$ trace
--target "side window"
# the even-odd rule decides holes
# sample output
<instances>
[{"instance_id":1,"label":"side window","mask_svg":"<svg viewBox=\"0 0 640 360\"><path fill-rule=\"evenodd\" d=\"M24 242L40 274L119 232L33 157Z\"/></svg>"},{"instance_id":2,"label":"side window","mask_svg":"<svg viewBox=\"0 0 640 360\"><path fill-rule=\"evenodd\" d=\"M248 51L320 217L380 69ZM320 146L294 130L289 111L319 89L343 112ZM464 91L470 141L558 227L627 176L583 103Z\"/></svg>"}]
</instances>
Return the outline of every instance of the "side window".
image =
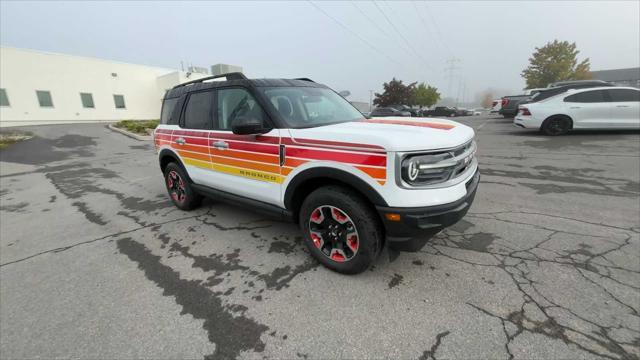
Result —
<instances>
[{"instance_id":1,"label":"side window","mask_svg":"<svg viewBox=\"0 0 640 360\"><path fill-rule=\"evenodd\" d=\"M640 102L640 91L636 90L626 89L610 89L612 90L607 90L610 96L612 102Z\"/></svg>"},{"instance_id":2,"label":"side window","mask_svg":"<svg viewBox=\"0 0 640 360\"><path fill-rule=\"evenodd\" d=\"M53 107L53 104L51 94L49 91L36 90L36 93L37 97L40 107Z\"/></svg>"},{"instance_id":3,"label":"side window","mask_svg":"<svg viewBox=\"0 0 640 360\"><path fill-rule=\"evenodd\" d=\"M0 106L6 106L6 107L10 106L10 105L6 90L4 88L0 88Z\"/></svg>"},{"instance_id":4,"label":"side window","mask_svg":"<svg viewBox=\"0 0 640 360\"><path fill-rule=\"evenodd\" d=\"M126 108L124 96L123 95L119 95L115 94L113 95L115 107L117 109L124 109Z\"/></svg>"},{"instance_id":5,"label":"side window","mask_svg":"<svg viewBox=\"0 0 640 360\"><path fill-rule=\"evenodd\" d=\"M215 130L231 130L231 125L236 118L243 116L256 118L264 122L266 118L264 111L251 94L247 90L236 88L234 89L222 89L218 90L217 113L217 123L214 127Z\"/></svg>"},{"instance_id":6,"label":"side window","mask_svg":"<svg viewBox=\"0 0 640 360\"><path fill-rule=\"evenodd\" d=\"M176 105L179 99L180 98L172 98L170 99L165 99L162 106L161 115L161 123L163 124L176 123L176 121L170 121L171 118Z\"/></svg>"},{"instance_id":7,"label":"side window","mask_svg":"<svg viewBox=\"0 0 640 360\"><path fill-rule=\"evenodd\" d=\"M191 129L211 129L211 127L213 116L213 91L206 91L204 92L190 93L184 115L184 127Z\"/></svg>"},{"instance_id":8,"label":"side window","mask_svg":"<svg viewBox=\"0 0 640 360\"><path fill-rule=\"evenodd\" d=\"M95 108L95 107L92 95L91 93L80 93L80 96L83 108Z\"/></svg>"},{"instance_id":9,"label":"side window","mask_svg":"<svg viewBox=\"0 0 640 360\"><path fill-rule=\"evenodd\" d=\"M605 102L604 90L595 90L593 91L587 91L572 95L568 96L569 97L564 98L564 102L585 103L598 103Z\"/></svg>"}]
</instances>

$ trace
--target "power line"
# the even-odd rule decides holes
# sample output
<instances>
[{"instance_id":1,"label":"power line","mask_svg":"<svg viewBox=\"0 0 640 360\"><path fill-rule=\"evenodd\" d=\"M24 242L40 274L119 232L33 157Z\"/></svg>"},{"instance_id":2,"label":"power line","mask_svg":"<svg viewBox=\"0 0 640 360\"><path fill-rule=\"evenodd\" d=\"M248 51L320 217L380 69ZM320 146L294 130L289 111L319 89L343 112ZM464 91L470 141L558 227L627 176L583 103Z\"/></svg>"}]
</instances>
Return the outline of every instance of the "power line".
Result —
<instances>
[{"instance_id":1,"label":"power line","mask_svg":"<svg viewBox=\"0 0 640 360\"><path fill-rule=\"evenodd\" d=\"M437 35L439 41L446 50L450 55L453 59L454 56L453 53L446 42L443 39L442 34L436 21L429 10L428 6L426 1L425 0L424 5L424 6L427 11L427 15L428 15L436 31Z\"/></svg>"},{"instance_id":2,"label":"power line","mask_svg":"<svg viewBox=\"0 0 640 360\"><path fill-rule=\"evenodd\" d=\"M371 18L358 6L356 1L351 2L351 3L363 16L366 19L375 27L382 33L387 37L390 38L387 32L378 25L378 23Z\"/></svg>"},{"instance_id":3,"label":"power line","mask_svg":"<svg viewBox=\"0 0 640 360\"><path fill-rule=\"evenodd\" d=\"M385 12L379 6L376 1L373 1L373 3L376 7L382 14L386 20L391 26L396 33L405 43L409 49L413 51L416 56L421 59L430 70L434 69L428 64L427 60L422 57L411 45L409 42L402 34L395 25L389 18Z\"/></svg>"},{"instance_id":4,"label":"power line","mask_svg":"<svg viewBox=\"0 0 640 360\"><path fill-rule=\"evenodd\" d=\"M327 17L333 21L345 30L350 33L368 46L375 51L382 55L390 61L395 63L403 67L403 64L392 58L387 54L376 47L368 41L354 31L349 28L341 22L330 15L312 1L311 0L307 0L310 4Z\"/></svg>"},{"instance_id":5,"label":"power line","mask_svg":"<svg viewBox=\"0 0 640 360\"><path fill-rule=\"evenodd\" d=\"M431 30L428 26L426 21L422 15L419 9L413 0L411 3L413 6L415 11L418 15L418 16L426 31L429 35L431 38L435 39L435 37Z\"/></svg>"}]
</instances>

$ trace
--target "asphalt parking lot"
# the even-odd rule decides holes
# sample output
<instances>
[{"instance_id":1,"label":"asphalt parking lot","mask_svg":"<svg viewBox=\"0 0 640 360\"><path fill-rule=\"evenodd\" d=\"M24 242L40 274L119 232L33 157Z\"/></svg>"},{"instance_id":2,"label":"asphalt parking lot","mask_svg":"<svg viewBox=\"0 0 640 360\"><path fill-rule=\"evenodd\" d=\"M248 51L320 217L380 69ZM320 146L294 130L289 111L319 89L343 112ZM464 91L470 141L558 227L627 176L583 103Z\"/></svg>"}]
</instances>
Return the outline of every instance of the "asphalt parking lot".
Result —
<instances>
[{"instance_id":1,"label":"asphalt parking lot","mask_svg":"<svg viewBox=\"0 0 640 360\"><path fill-rule=\"evenodd\" d=\"M307 255L295 225L276 222L246 209L209 201L198 211L181 212L169 203L151 144L130 139L101 125L66 125L30 127L35 137L0 152L0 353L2 358L341 358L476 358L584 358L637 359L640 355L640 140L639 132L586 132L551 138L513 127L508 119L475 116L455 119L476 128L482 177L474 205L464 220L437 235L419 252L409 253L385 250L375 266L359 276L341 276L320 266Z\"/></svg>"}]
</instances>

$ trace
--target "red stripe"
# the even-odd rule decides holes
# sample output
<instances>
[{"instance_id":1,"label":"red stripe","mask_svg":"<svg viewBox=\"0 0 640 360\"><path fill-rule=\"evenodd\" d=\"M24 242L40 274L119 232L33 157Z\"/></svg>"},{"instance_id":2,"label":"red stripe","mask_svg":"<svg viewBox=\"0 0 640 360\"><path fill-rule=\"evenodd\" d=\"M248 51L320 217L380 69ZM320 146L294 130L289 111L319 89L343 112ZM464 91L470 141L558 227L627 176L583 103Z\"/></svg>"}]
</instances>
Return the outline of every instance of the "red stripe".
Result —
<instances>
[{"instance_id":1,"label":"red stripe","mask_svg":"<svg viewBox=\"0 0 640 360\"><path fill-rule=\"evenodd\" d=\"M166 134L155 134L155 139L158 140L165 140L169 141L171 140L171 136Z\"/></svg>"},{"instance_id":2,"label":"red stripe","mask_svg":"<svg viewBox=\"0 0 640 360\"><path fill-rule=\"evenodd\" d=\"M192 138L186 137L188 138L184 138L186 144L194 145L209 146L209 141L208 139L198 138Z\"/></svg>"},{"instance_id":3,"label":"red stripe","mask_svg":"<svg viewBox=\"0 0 640 360\"><path fill-rule=\"evenodd\" d=\"M185 130L175 130L173 133L174 136L182 135L183 136L187 136L204 137L208 137L209 132L207 131L186 130Z\"/></svg>"},{"instance_id":4,"label":"red stripe","mask_svg":"<svg viewBox=\"0 0 640 360\"><path fill-rule=\"evenodd\" d=\"M281 141L286 145L297 145L302 146L306 145L317 146L324 146L328 147L335 146L348 147L374 151L385 151L384 147L375 145L354 143L343 142L329 141L310 139L306 139L296 138L295 139L283 137Z\"/></svg>"},{"instance_id":5,"label":"red stripe","mask_svg":"<svg viewBox=\"0 0 640 360\"><path fill-rule=\"evenodd\" d=\"M326 160L356 164L363 165L382 166L386 166L386 156L382 155L371 155L341 152L327 151L307 149L286 148L286 156L287 156L318 160Z\"/></svg>"},{"instance_id":6,"label":"red stripe","mask_svg":"<svg viewBox=\"0 0 640 360\"><path fill-rule=\"evenodd\" d=\"M231 140L252 142L278 144L279 142L279 138L274 136L254 135L238 135L230 133L225 133L211 132L209 136L212 139L216 139Z\"/></svg>"},{"instance_id":7,"label":"red stripe","mask_svg":"<svg viewBox=\"0 0 640 360\"><path fill-rule=\"evenodd\" d=\"M279 150L277 146L273 146L261 144L255 144L234 142L230 141L228 144L230 149L235 150L251 151L251 152L271 154L277 155L279 154ZM210 140L210 146L213 146L213 144L217 140Z\"/></svg>"},{"instance_id":8,"label":"red stripe","mask_svg":"<svg viewBox=\"0 0 640 360\"><path fill-rule=\"evenodd\" d=\"M171 134L173 130L165 129L157 129L155 130L156 134L169 134L169 135Z\"/></svg>"},{"instance_id":9,"label":"red stripe","mask_svg":"<svg viewBox=\"0 0 640 360\"><path fill-rule=\"evenodd\" d=\"M412 126L432 128L444 130L450 130L456 126L449 124L426 122L411 121L395 120L371 119L367 119L362 122L375 123Z\"/></svg>"}]
</instances>

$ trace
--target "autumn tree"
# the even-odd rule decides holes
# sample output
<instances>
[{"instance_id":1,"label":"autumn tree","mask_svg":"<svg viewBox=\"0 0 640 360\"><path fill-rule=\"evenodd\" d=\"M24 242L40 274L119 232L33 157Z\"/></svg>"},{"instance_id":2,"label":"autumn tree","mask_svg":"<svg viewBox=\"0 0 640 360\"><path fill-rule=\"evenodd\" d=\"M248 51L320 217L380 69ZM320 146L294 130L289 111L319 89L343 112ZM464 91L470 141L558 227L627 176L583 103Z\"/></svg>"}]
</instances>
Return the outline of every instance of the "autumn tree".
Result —
<instances>
[{"instance_id":1,"label":"autumn tree","mask_svg":"<svg viewBox=\"0 0 640 360\"><path fill-rule=\"evenodd\" d=\"M437 90L437 88L428 85L424 83L419 83L414 92L414 103L422 107L430 107L436 104L440 100L441 94Z\"/></svg>"},{"instance_id":2,"label":"autumn tree","mask_svg":"<svg viewBox=\"0 0 640 360\"><path fill-rule=\"evenodd\" d=\"M396 104L407 105L413 105L415 101L415 97L414 95L416 82L407 85L403 84L402 80L397 80L394 78L389 82L383 84L384 91L382 94L376 93L373 102L376 106L383 107Z\"/></svg>"},{"instance_id":3,"label":"autumn tree","mask_svg":"<svg viewBox=\"0 0 640 360\"><path fill-rule=\"evenodd\" d=\"M589 58L587 58L578 63L577 56L579 52L576 48L576 44L565 41L555 40L540 48L536 48L529 60L530 63L528 67L522 71L521 75L526 81L527 88L536 88L545 87L551 83L559 81L591 79Z\"/></svg>"},{"instance_id":4,"label":"autumn tree","mask_svg":"<svg viewBox=\"0 0 640 360\"><path fill-rule=\"evenodd\" d=\"M492 107L495 96L493 91L489 89L486 90L481 93L481 106L484 108L490 108Z\"/></svg>"}]
</instances>

